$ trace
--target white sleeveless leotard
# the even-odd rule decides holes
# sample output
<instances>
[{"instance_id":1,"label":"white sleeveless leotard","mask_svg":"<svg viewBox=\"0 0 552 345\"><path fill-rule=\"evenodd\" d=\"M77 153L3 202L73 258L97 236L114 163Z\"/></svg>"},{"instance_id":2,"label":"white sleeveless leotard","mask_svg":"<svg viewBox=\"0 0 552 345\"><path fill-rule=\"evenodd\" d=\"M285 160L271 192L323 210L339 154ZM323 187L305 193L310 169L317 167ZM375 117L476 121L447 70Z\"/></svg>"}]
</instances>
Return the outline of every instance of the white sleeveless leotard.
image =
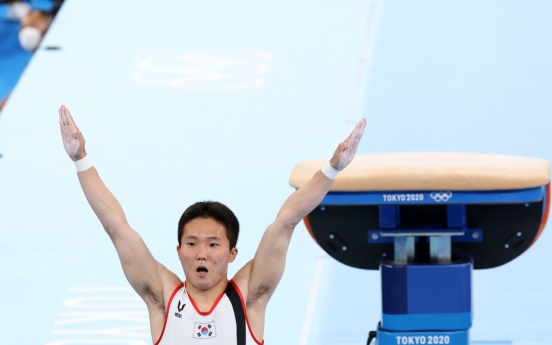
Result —
<instances>
[{"instance_id":1,"label":"white sleeveless leotard","mask_svg":"<svg viewBox=\"0 0 552 345\"><path fill-rule=\"evenodd\" d=\"M238 345L238 326L241 321L242 339L246 339L244 345L261 345L265 343L256 340L251 331L242 294L236 284L230 280L227 289L217 299L209 312L200 312L191 297L187 294L184 283L180 284L174 291L169 299L164 328L159 339L154 345ZM236 315L231 300L228 295L231 295L233 302L238 306Z\"/></svg>"}]
</instances>

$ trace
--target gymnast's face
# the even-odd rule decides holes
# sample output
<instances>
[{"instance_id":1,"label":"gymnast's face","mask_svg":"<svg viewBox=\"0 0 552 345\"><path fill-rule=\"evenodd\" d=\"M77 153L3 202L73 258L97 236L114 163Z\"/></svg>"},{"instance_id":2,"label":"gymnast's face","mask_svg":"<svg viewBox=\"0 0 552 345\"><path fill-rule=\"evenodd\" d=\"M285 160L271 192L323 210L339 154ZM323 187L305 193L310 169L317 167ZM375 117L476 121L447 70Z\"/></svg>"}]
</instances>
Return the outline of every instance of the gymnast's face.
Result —
<instances>
[{"instance_id":1,"label":"gymnast's face","mask_svg":"<svg viewBox=\"0 0 552 345\"><path fill-rule=\"evenodd\" d=\"M178 255L185 273L187 283L191 284L195 287L203 290L207 290L215 286L223 280L227 281L227 270L229 262L233 262L237 254L237 248L230 249L230 243L226 233L226 228L215 220L211 218L197 218L192 220L185 225L181 241L181 246L177 248Z\"/></svg>"}]
</instances>

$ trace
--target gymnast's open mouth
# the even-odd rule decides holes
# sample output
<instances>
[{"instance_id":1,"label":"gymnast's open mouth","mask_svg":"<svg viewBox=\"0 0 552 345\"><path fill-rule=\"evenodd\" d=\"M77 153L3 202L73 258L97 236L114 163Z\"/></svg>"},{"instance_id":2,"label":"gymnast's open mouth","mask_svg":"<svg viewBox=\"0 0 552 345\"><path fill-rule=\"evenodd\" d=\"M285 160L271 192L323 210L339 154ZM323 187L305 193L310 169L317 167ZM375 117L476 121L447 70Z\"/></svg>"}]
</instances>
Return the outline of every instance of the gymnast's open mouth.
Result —
<instances>
[{"instance_id":1,"label":"gymnast's open mouth","mask_svg":"<svg viewBox=\"0 0 552 345\"><path fill-rule=\"evenodd\" d=\"M208 271L208 269L206 267L200 266L196 269L196 272L200 273L204 273L202 272L207 273Z\"/></svg>"}]
</instances>

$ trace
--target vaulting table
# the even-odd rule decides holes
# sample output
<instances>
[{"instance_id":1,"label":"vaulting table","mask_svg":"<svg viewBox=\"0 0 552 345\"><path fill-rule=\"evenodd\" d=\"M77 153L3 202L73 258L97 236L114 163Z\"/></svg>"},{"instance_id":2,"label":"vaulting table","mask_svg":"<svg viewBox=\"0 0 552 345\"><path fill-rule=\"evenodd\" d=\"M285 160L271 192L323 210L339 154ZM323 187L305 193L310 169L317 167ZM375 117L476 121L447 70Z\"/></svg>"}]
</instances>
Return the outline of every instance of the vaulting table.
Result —
<instances>
[{"instance_id":1,"label":"vaulting table","mask_svg":"<svg viewBox=\"0 0 552 345\"><path fill-rule=\"evenodd\" d=\"M510 262L532 246L545 228L549 207L550 179L550 162L540 159L497 155L462 153L387 153L358 155L348 168L339 174L331 190L316 209L304 219L312 236L329 255L344 264L363 269L381 269L382 289L382 317L377 332L371 332L371 337L377 336L379 345L422 344L442 344L469 345L469 329L472 325L471 269L493 268ZM289 182L295 188L301 187L323 164L325 159L297 163Z\"/></svg>"}]
</instances>

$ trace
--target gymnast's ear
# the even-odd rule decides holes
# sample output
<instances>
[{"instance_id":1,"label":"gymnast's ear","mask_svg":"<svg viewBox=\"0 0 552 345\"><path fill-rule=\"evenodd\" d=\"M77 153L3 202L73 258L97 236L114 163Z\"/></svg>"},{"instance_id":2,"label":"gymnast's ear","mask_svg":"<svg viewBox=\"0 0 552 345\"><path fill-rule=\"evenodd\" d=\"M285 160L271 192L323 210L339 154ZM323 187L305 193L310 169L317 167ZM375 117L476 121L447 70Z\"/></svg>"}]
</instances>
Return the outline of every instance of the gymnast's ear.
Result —
<instances>
[{"instance_id":1,"label":"gymnast's ear","mask_svg":"<svg viewBox=\"0 0 552 345\"><path fill-rule=\"evenodd\" d=\"M230 263L234 261L238 253L238 249L235 247L230 250L230 254L229 261Z\"/></svg>"}]
</instances>

